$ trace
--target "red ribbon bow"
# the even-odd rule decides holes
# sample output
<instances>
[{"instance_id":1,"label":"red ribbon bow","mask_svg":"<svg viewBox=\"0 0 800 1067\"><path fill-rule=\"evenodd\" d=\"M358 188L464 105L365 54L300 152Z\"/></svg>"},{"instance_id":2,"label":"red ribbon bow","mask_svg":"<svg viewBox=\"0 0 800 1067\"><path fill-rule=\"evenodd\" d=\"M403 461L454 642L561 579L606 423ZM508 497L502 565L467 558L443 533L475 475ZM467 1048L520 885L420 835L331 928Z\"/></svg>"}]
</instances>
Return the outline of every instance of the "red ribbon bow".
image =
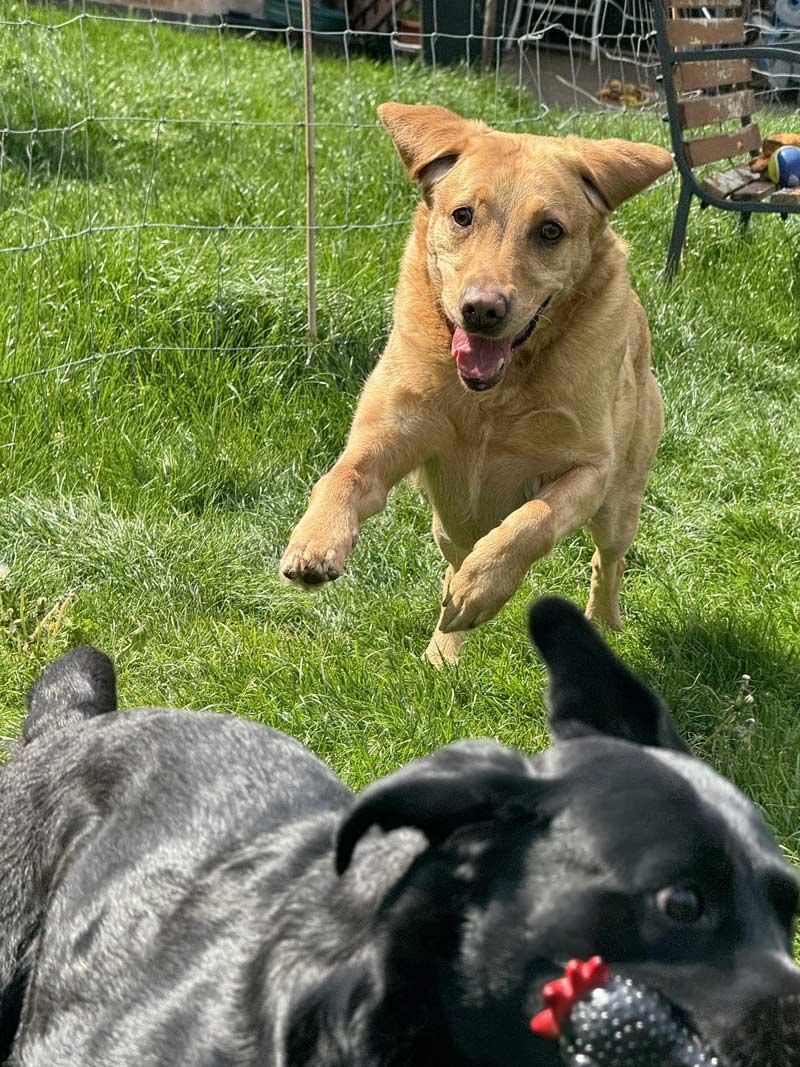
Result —
<instances>
[{"instance_id":1,"label":"red ribbon bow","mask_svg":"<svg viewBox=\"0 0 800 1067\"><path fill-rule=\"evenodd\" d=\"M567 964L564 977L548 982L543 988L542 992L546 1007L529 1021L531 1030L540 1036L555 1040L559 1035L563 1024L575 1003L589 991L605 984L610 979L610 970L598 955L586 961L574 959Z\"/></svg>"}]
</instances>

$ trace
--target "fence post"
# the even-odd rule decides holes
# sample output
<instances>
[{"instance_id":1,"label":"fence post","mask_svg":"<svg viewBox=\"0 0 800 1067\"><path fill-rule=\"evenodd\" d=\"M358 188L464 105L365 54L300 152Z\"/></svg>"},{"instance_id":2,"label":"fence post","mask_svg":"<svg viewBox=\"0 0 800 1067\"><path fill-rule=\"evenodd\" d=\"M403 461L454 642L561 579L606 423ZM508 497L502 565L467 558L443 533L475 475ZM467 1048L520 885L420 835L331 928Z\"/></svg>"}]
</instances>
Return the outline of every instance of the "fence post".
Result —
<instances>
[{"instance_id":1,"label":"fence post","mask_svg":"<svg viewBox=\"0 0 800 1067\"><path fill-rule=\"evenodd\" d=\"M307 325L310 348L312 350L317 338L317 316L316 293L315 252L316 235L314 194L315 190L314 120L313 76L311 22L311 0L302 0L302 17L305 96L305 147L306 169L306 218L307 250Z\"/></svg>"},{"instance_id":2,"label":"fence post","mask_svg":"<svg viewBox=\"0 0 800 1067\"><path fill-rule=\"evenodd\" d=\"M483 31L482 58L483 70L488 71L492 67L494 62L492 52L496 50L497 16L497 0L485 0Z\"/></svg>"}]
</instances>

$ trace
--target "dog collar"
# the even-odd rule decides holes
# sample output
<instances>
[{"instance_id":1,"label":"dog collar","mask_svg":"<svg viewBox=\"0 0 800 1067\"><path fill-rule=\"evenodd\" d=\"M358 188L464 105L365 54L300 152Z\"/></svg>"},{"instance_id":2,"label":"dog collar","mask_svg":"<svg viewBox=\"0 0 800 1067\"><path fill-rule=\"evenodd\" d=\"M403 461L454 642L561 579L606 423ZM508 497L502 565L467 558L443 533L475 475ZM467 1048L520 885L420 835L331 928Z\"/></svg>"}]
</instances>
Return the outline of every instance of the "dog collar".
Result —
<instances>
[{"instance_id":1,"label":"dog collar","mask_svg":"<svg viewBox=\"0 0 800 1067\"><path fill-rule=\"evenodd\" d=\"M610 970L598 955L586 961L575 959L570 960L565 969L564 977L548 982L541 991L547 1007L530 1020L530 1029L539 1036L554 1039L559 1037L562 1026L576 1002L591 990L605 984L610 979Z\"/></svg>"}]
</instances>

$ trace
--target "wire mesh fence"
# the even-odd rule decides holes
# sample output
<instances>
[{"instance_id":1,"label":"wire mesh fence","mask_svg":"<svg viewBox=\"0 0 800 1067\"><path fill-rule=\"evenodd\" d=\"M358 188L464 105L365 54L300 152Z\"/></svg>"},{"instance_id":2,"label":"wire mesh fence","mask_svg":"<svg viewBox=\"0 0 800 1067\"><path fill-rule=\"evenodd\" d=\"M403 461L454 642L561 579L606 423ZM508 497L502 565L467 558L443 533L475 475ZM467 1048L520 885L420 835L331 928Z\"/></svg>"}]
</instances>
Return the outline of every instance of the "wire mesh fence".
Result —
<instances>
[{"instance_id":1,"label":"wire mesh fence","mask_svg":"<svg viewBox=\"0 0 800 1067\"><path fill-rule=\"evenodd\" d=\"M303 45L299 2L267 0L255 12L167 11L4 1L0 10L0 272L0 383L8 388L28 377L62 377L76 367L171 353L205 359L220 353L261 354L276 350L301 359L305 350L306 255ZM389 322L392 286L415 196L374 113L382 99L440 103L504 129L667 140L657 82L657 64L650 0L502 0L485 36L485 12L479 4L424 1L417 23L396 3L360 2L347 9L312 8L317 265L320 343L333 347L368 342L376 351ZM373 6L383 22L364 21ZM776 86L765 79L762 92L774 95Z\"/></svg>"}]
</instances>

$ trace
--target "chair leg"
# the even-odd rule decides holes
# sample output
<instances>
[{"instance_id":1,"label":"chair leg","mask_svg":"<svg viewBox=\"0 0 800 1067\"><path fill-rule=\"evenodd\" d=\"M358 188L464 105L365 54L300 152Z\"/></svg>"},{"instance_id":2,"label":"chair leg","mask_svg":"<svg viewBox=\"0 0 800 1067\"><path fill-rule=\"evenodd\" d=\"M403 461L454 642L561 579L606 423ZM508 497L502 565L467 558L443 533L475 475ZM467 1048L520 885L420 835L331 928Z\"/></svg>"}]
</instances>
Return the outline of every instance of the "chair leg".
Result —
<instances>
[{"instance_id":1,"label":"chair leg","mask_svg":"<svg viewBox=\"0 0 800 1067\"><path fill-rule=\"evenodd\" d=\"M682 182L668 253L666 269L666 276L670 278L674 277L680 264L681 255L683 250L688 219L692 196L692 192L688 184Z\"/></svg>"},{"instance_id":2,"label":"chair leg","mask_svg":"<svg viewBox=\"0 0 800 1067\"><path fill-rule=\"evenodd\" d=\"M743 236L747 233L752 213L749 211L743 211L740 216L740 231Z\"/></svg>"}]
</instances>

